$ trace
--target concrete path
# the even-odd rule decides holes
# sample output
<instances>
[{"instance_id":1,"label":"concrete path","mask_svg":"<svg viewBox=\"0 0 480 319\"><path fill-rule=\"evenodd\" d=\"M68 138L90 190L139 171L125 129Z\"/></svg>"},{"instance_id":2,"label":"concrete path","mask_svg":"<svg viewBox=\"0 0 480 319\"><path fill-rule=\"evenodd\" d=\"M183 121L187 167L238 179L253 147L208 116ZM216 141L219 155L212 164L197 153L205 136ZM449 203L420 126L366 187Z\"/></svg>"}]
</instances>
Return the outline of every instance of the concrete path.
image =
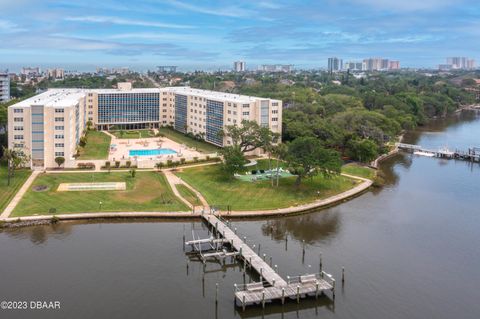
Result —
<instances>
[{"instance_id":1,"label":"concrete path","mask_svg":"<svg viewBox=\"0 0 480 319\"><path fill-rule=\"evenodd\" d=\"M32 184L33 182L40 173L42 171L34 170L32 173L22 186L19 191L18 191L0 216L0 219L3 219L8 218L15 208L23 196L28 190Z\"/></svg>"},{"instance_id":2,"label":"concrete path","mask_svg":"<svg viewBox=\"0 0 480 319\"><path fill-rule=\"evenodd\" d=\"M174 194L181 200L185 203L194 211L194 206L184 198L181 195L176 187L176 185L180 185L179 184L183 185L193 192L194 192L201 202L202 203L202 207L205 211L209 211L209 207L208 203L203 196L199 192L176 175L170 170L166 170L162 172L165 174L167 180L171 187Z\"/></svg>"}]
</instances>

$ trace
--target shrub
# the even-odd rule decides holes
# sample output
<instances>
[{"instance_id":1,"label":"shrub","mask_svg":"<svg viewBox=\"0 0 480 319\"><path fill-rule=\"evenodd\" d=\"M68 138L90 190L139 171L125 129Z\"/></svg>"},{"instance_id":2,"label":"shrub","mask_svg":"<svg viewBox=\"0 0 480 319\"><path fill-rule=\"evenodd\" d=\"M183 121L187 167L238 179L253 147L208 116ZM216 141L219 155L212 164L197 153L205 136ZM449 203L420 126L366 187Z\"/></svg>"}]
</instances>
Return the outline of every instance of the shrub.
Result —
<instances>
[{"instance_id":1,"label":"shrub","mask_svg":"<svg viewBox=\"0 0 480 319\"><path fill-rule=\"evenodd\" d=\"M193 162L196 163L199 161L198 158L199 157L193 157Z\"/></svg>"},{"instance_id":2,"label":"shrub","mask_svg":"<svg viewBox=\"0 0 480 319\"><path fill-rule=\"evenodd\" d=\"M185 164L186 160L185 158L180 158L180 164Z\"/></svg>"},{"instance_id":3,"label":"shrub","mask_svg":"<svg viewBox=\"0 0 480 319\"><path fill-rule=\"evenodd\" d=\"M210 160L210 156L207 155L205 159L207 160L205 161L209 161Z\"/></svg>"},{"instance_id":4,"label":"shrub","mask_svg":"<svg viewBox=\"0 0 480 319\"><path fill-rule=\"evenodd\" d=\"M173 163L173 161L171 160L167 160L167 167L171 167Z\"/></svg>"},{"instance_id":5,"label":"shrub","mask_svg":"<svg viewBox=\"0 0 480 319\"><path fill-rule=\"evenodd\" d=\"M129 171L132 178L135 178L136 174L136 170L134 169L132 169Z\"/></svg>"},{"instance_id":6,"label":"shrub","mask_svg":"<svg viewBox=\"0 0 480 319\"><path fill-rule=\"evenodd\" d=\"M61 220L56 216L52 216L52 218L50 220L51 224L56 224ZM57 211L56 210L56 209L53 208L53 210ZM52 210L51 208L50 210Z\"/></svg>"},{"instance_id":7,"label":"shrub","mask_svg":"<svg viewBox=\"0 0 480 319\"><path fill-rule=\"evenodd\" d=\"M131 166L131 161L126 161L126 168L130 168Z\"/></svg>"},{"instance_id":8,"label":"shrub","mask_svg":"<svg viewBox=\"0 0 480 319\"><path fill-rule=\"evenodd\" d=\"M78 163L77 166L79 169L93 169L95 168L95 164L93 163Z\"/></svg>"},{"instance_id":9,"label":"shrub","mask_svg":"<svg viewBox=\"0 0 480 319\"><path fill-rule=\"evenodd\" d=\"M105 164L105 168L110 169L111 165L111 162L110 161L106 161Z\"/></svg>"},{"instance_id":10,"label":"shrub","mask_svg":"<svg viewBox=\"0 0 480 319\"><path fill-rule=\"evenodd\" d=\"M115 161L115 167L118 168L120 167L120 161Z\"/></svg>"}]
</instances>

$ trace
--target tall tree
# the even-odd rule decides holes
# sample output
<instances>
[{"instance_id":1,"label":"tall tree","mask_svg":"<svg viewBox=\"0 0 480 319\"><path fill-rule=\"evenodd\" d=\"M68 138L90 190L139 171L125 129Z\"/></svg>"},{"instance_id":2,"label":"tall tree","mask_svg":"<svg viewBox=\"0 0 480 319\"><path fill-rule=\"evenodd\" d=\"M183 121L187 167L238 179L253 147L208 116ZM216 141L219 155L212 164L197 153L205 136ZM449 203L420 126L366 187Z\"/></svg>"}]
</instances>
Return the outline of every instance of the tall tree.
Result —
<instances>
[{"instance_id":1,"label":"tall tree","mask_svg":"<svg viewBox=\"0 0 480 319\"><path fill-rule=\"evenodd\" d=\"M321 143L317 138L309 137L300 137L291 142L288 146L287 161L289 169L293 174L297 175L296 186L300 185L303 178L308 177L312 177L320 173L325 176L329 176L340 173L341 167L341 161L338 152L330 150L324 148Z\"/></svg>"},{"instance_id":2,"label":"tall tree","mask_svg":"<svg viewBox=\"0 0 480 319\"><path fill-rule=\"evenodd\" d=\"M288 153L288 149L287 144L281 143L276 145L275 145L272 150L273 155L276 159L276 185L278 188L279 184L279 174L280 162L286 159Z\"/></svg>"},{"instance_id":3,"label":"tall tree","mask_svg":"<svg viewBox=\"0 0 480 319\"><path fill-rule=\"evenodd\" d=\"M276 133L274 133L267 127L260 127L258 133L259 137L259 145L268 156L269 169L271 182L271 183L273 187L273 178L271 160L273 149L275 145L278 141L280 134Z\"/></svg>"},{"instance_id":4,"label":"tall tree","mask_svg":"<svg viewBox=\"0 0 480 319\"><path fill-rule=\"evenodd\" d=\"M223 156L223 164L222 166L224 171L231 177L236 173L240 172L243 168L243 166L246 162L242 151L239 146L227 146L220 151Z\"/></svg>"},{"instance_id":5,"label":"tall tree","mask_svg":"<svg viewBox=\"0 0 480 319\"><path fill-rule=\"evenodd\" d=\"M9 187L11 178L12 177L14 176L15 169L25 166L28 162L29 161L29 157L25 155L23 151L12 149L7 148L3 146L3 159L7 161L7 184Z\"/></svg>"},{"instance_id":6,"label":"tall tree","mask_svg":"<svg viewBox=\"0 0 480 319\"><path fill-rule=\"evenodd\" d=\"M257 122L253 121L243 120L240 126L236 125L228 125L219 133L223 137L228 137L231 139L234 146L238 146L243 153L252 151L262 146L260 135L261 135L261 128Z\"/></svg>"}]
</instances>

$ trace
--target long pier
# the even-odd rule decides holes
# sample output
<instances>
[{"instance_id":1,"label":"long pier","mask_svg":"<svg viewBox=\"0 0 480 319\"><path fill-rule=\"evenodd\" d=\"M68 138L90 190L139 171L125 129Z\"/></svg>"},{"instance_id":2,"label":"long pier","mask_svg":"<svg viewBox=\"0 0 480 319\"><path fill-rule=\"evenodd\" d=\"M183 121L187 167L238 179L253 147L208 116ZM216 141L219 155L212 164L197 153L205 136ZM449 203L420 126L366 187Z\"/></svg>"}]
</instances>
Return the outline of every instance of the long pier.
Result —
<instances>
[{"instance_id":1,"label":"long pier","mask_svg":"<svg viewBox=\"0 0 480 319\"><path fill-rule=\"evenodd\" d=\"M260 277L260 281L247 284L235 285L235 304L245 309L246 306L261 304L264 308L266 303L278 300L284 303L286 299L292 299L297 301L308 296L317 297L325 291L332 291L334 298L335 294L335 279L329 274L323 271L316 274L307 274L299 276L283 278L261 257L243 240L219 217L214 214L203 214L202 217L209 227L216 233L216 237L212 237L205 239L195 239L185 242L186 245L190 245L194 250L198 252L204 262L208 258L224 258L228 256L235 256L244 262L244 272L247 267L256 271ZM206 243L216 250L212 253L202 252L201 245ZM219 249L218 244L228 243L232 251L228 253L226 249Z\"/></svg>"},{"instance_id":2,"label":"long pier","mask_svg":"<svg viewBox=\"0 0 480 319\"><path fill-rule=\"evenodd\" d=\"M474 147L470 148L466 151L458 150L452 151L446 148L441 149L437 150L426 149L419 145L400 143L395 144L399 149L417 154L422 155L440 158L461 160L475 162L480 162L480 147Z\"/></svg>"}]
</instances>

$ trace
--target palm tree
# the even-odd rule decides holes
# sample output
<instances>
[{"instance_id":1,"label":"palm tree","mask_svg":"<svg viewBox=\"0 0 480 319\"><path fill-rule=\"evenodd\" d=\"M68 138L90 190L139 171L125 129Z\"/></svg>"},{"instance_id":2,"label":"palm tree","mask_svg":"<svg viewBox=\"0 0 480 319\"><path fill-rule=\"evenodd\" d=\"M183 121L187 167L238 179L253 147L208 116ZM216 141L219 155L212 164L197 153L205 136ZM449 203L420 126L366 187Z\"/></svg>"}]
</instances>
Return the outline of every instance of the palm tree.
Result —
<instances>
[{"instance_id":1,"label":"palm tree","mask_svg":"<svg viewBox=\"0 0 480 319\"><path fill-rule=\"evenodd\" d=\"M7 161L7 176L8 180L7 184L9 187L11 178L12 176L13 178L15 169L24 165L29 161L29 157L25 155L22 151L18 151L14 149L10 149L5 147L3 147L3 159Z\"/></svg>"},{"instance_id":2,"label":"palm tree","mask_svg":"<svg viewBox=\"0 0 480 319\"><path fill-rule=\"evenodd\" d=\"M3 158L6 162L7 160L7 185L10 186L10 180L12 175L11 170L13 160L15 157L15 152L13 149L9 149L4 146L3 147Z\"/></svg>"},{"instance_id":3,"label":"palm tree","mask_svg":"<svg viewBox=\"0 0 480 319\"><path fill-rule=\"evenodd\" d=\"M279 135L280 134L271 132L269 128L265 127L261 127L259 131L259 137L260 147L268 154L269 170L270 174L271 184L273 187L273 176L271 173L272 169L271 162L271 157L273 149L279 137Z\"/></svg>"},{"instance_id":4,"label":"palm tree","mask_svg":"<svg viewBox=\"0 0 480 319\"><path fill-rule=\"evenodd\" d=\"M273 155L276 157L276 184L277 188L279 184L279 162L285 160L288 150L288 148L286 144L278 144L274 146L272 150Z\"/></svg>"}]
</instances>

